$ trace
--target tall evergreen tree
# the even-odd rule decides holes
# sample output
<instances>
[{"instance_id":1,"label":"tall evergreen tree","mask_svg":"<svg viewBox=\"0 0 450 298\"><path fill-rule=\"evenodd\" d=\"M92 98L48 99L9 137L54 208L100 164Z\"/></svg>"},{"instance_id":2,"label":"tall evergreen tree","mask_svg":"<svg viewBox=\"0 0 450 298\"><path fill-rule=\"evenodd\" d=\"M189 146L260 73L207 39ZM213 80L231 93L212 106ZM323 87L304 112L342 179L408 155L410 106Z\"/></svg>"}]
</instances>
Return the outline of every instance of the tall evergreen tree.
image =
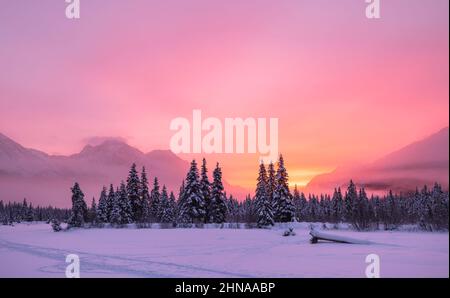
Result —
<instances>
[{"instance_id":1,"label":"tall evergreen tree","mask_svg":"<svg viewBox=\"0 0 450 298\"><path fill-rule=\"evenodd\" d=\"M158 218L160 218L160 222L163 223L172 223L174 219L173 209L172 209L170 204L166 186L164 184L162 190L162 191L160 199L160 205Z\"/></svg>"},{"instance_id":2,"label":"tall evergreen tree","mask_svg":"<svg viewBox=\"0 0 450 298\"><path fill-rule=\"evenodd\" d=\"M222 181L222 172L218 162L213 173L213 180L211 193L210 210L210 222L217 223L222 223L226 221L227 213L226 198L224 194L224 189Z\"/></svg>"},{"instance_id":3,"label":"tall evergreen tree","mask_svg":"<svg viewBox=\"0 0 450 298\"><path fill-rule=\"evenodd\" d=\"M267 195L269 200L273 205L273 200L274 194L276 187L276 173L275 168L273 162L270 162L268 166L268 168L266 172L267 178L266 185L267 191Z\"/></svg>"},{"instance_id":4,"label":"tall evergreen tree","mask_svg":"<svg viewBox=\"0 0 450 298\"><path fill-rule=\"evenodd\" d=\"M448 195L446 196L442 189L441 185L435 183L431 193L431 202L432 222L434 230L449 229L449 210Z\"/></svg>"},{"instance_id":5,"label":"tall evergreen tree","mask_svg":"<svg viewBox=\"0 0 450 298\"><path fill-rule=\"evenodd\" d=\"M255 198L257 222L259 228L260 227L273 226L274 224L272 205L268 192L268 179L266 170L264 165L261 161L259 169L259 174L257 180L257 185L255 193Z\"/></svg>"},{"instance_id":6,"label":"tall evergreen tree","mask_svg":"<svg viewBox=\"0 0 450 298\"><path fill-rule=\"evenodd\" d=\"M134 162L131 167L128 175L126 188L127 194L131 207L131 215L132 221L141 221L143 217L143 205L140 196L140 187L141 185L137 170L136 169L136 165Z\"/></svg>"},{"instance_id":7,"label":"tall evergreen tree","mask_svg":"<svg viewBox=\"0 0 450 298\"><path fill-rule=\"evenodd\" d=\"M107 198L107 222L112 222L111 219L114 207L116 197L113 184L110 184L110 186Z\"/></svg>"},{"instance_id":8,"label":"tall evergreen tree","mask_svg":"<svg viewBox=\"0 0 450 298\"><path fill-rule=\"evenodd\" d=\"M107 190L105 186L104 186L101 192L98 204L97 213L97 218L98 222L103 223L109 222L108 221L108 201Z\"/></svg>"},{"instance_id":9,"label":"tall evergreen tree","mask_svg":"<svg viewBox=\"0 0 450 298\"><path fill-rule=\"evenodd\" d=\"M156 176L154 179L153 188L151 192L150 199L150 204L151 218L155 221L159 223L161 219L157 216L160 214L160 189L158 179Z\"/></svg>"},{"instance_id":10,"label":"tall evergreen tree","mask_svg":"<svg viewBox=\"0 0 450 298\"><path fill-rule=\"evenodd\" d=\"M344 210L342 193L340 188L336 189L335 187L331 203L331 221L334 223L338 223L342 221L343 219L343 210Z\"/></svg>"},{"instance_id":11,"label":"tall evergreen tree","mask_svg":"<svg viewBox=\"0 0 450 298\"><path fill-rule=\"evenodd\" d=\"M306 221L307 219L307 201L304 194L299 192L297 188L297 185L295 185L293 199L293 201L295 209L295 216L296 220L301 221Z\"/></svg>"},{"instance_id":12,"label":"tall evergreen tree","mask_svg":"<svg viewBox=\"0 0 450 298\"><path fill-rule=\"evenodd\" d=\"M289 190L288 183L288 175L284 165L284 160L282 155L280 155L278 163L278 167L276 175L276 185L273 196L273 201L275 221L284 222L291 222L294 218L294 213L295 209L292 200L292 196Z\"/></svg>"},{"instance_id":13,"label":"tall evergreen tree","mask_svg":"<svg viewBox=\"0 0 450 298\"><path fill-rule=\"evenodd\" d=\"M147 174L144 166L142 169L140 182L141 184L140 191L140 195L142 202L142 209L143 215L141 220L145 222L150 220L151 212L150 202L151 203L150 195L149 191Z\"/></svg>"},{"instance_id":14,"label":"tall evergreen tree","mask_svg":"<svg viewBox=\"0 0 450 298\"><path fill-rule=\"evenodd\" d=\"M202 162L200 178L200 188L201 194L205 203L205 223L212 222L211 219L211 215L213 206L211 204L211 185L208 178L207 172L208 172L206 164L206 160L207 159L203 158Z\"/></svg>"},{"instance_id":15,"label":"tall evergreen tree","mask_svg":"<svg viewBox=\"0 0 450 298\"><path fill-rule=\"evenodd\" d=\"M84 200L84 194L81 189L78 183L76 181L74 185L71 189L72 193L72 206L71 215L69 221L69 227L81 227L84 223L88 221L88 209L85 201Z\"/></svg>"},{"instance_id":16,"label":"tall evergreen tree","mask_svg":"<svg viewBox=\"0 0 450 298\"><path fill-rule=\"evenodd\" d=\"M182 183L179 189L177 204L177 218L176 216L177 223L188 223L191 221L190 220L187 216L187 215L184 211L184 199L185 185L185 181L183 178Z\"/></svg>"},{"instance_id":17,"label":"tall evergreen tree","mask_svg":"<svg viewBox=\"0 0 450 298\"><path fill-rule=\"evenodd\" d=\"M186 178L186 183L185 187L181 201L180 215L182 220L189 223L200 222L204 222L205 210L205 203L200 188L199 176L198 171L197 164L195 160L191 161L191 166Z\"/></svg>"},{"instance_id":18,"label":"tall evergreen tree","mask_svg":"<svg viewBox=\"0 0 450 298\"><path fill-rule=\"evenodd\" d=\"M91 206L88 211L88 218L89 222L93 223L97 223L97 205L94 197L93 197L91 202Z\"/></svg>"},{"instance_id":19,"label":"tall evergreen tree","mask_svg":"<svg viewBox=\"0 0 450 298\"><path fill-rule=\"evenodd\" d=\"M116 189L116 191L110 189L110 191L108 195L108 200L110 200L111 206L111 210L109 220L110 223L116 225L121 225L123 220L122 219L122 210L120 196L119 189ZM112 189L112 184L110 186Z\"/></svg>"},{"instance_id":20,"label":"tall evergreen tree","mask_svg":"<svg viewBox=\"0 0 450 298\"><path fill-rule=\"evenodd\" d=\"M121 224L128 224L133 222L133 212L130 200L129 199L126 186L124 182L122 180L117 196L118 194L118 199L120 208L120 212Z\"/></svg>"},{"instance_id":21,"label":"tall evergreen tree","mask_svg":"<svg viewBox=\"0 0 450 298\"><path fill-rule=\"evenodd\" d=\"M348 222L353 224L355 222L356 212L356 203L358 199L358 196L355 184L352 180L350 180L344 200L345 210L345 220Z\"/></svg>"},{"instance_id":22,"label":"tall evergreen tree","mask_svg":"<svg viewBox=\"0 0 450 298\"><path fill-rule=\"evenodd\" d=\"M174 223L175 224L177 219L178 213L177 203L176 200L175 196L173 192L170 192L169 199L169 207L171 211L172 223Z\"/></svg>"},{"instance_id":23,"label":"tall evergreen tree","mask_svg":"<svg viewBox=\"0 0 450 298\"><path fill-rule=\"evenodd\" d=\"M396 198L392 192L392 190L390 190L388 195L386 199L385 200L386 208L385 229L395 229L399 224L399 210L398 203Z\"/></svg>"},{"instance_id":24,"label":"tall evergreen tree","mask_svg":"<svg viewBox=\"0 0 450 298\"><path fill-rule=\"evenodd\" d=\"M353 224L357 230L367 230L370 226L370 222L371 218L369 201L364 188L360 188L359 194L355 202L354 215L354 220Z\"/></svg>"}]
</instances>

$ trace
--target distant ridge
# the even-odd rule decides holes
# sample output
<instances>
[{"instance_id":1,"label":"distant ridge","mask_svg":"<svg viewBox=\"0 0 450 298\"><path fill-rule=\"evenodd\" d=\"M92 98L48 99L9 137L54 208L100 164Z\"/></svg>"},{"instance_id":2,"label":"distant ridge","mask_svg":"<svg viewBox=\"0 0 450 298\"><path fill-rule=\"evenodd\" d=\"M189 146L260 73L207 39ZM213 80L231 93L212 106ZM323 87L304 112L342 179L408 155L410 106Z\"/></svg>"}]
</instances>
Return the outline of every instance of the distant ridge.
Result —
<instances>
[{"instance_id":1,"label":"distant ridge","mask_svg":"<svg viewBox=\"0 0 450 298\"><path fill-rule=\"evenodd\" d=\"M70 202L70 188L75 181L79 182L88 202L94 195L97 199L102 186L107 186L111 183L118 184L121 180L126 179L130 165L135 162L140 170L145 165L151 185L156 174L161 185L165 185L177 195L182 181L185 177L189 166L188 162L180 158L169 150L156 150L145 153L119 140L107 140L97 145L87 145L78 153L68 156L53 156L37 150L26 148L0 133L0 199L5 201L20 200L25 197L35 204L59 206L68 206ZM240 197L245 195L244 190L238 187L231 186L224 181L226 191ZM209 162L210 173L215 164L215 161Z\"/></svg>"},{"instance_id":2,"label":"distant ridge","mask_svg":"<svg viewBox=\"0 0 450 298\"><path fill-rule=\"evenodd\" d=\"M384 192L390 189L397 192L406 192L414 190L416 186L429 185L435 182L439 182L447 189L449 182L449 127L445 127L439 131L419 141L410 144L377 160L373 163L349 169L343 169L339 168L330 173L317 176L311 180L304 190L307 192L332 192L335 186L346 187L350 179L352 179L361 186L365 186L367 190L375 192Z\"/></svg>"}]
</instances>

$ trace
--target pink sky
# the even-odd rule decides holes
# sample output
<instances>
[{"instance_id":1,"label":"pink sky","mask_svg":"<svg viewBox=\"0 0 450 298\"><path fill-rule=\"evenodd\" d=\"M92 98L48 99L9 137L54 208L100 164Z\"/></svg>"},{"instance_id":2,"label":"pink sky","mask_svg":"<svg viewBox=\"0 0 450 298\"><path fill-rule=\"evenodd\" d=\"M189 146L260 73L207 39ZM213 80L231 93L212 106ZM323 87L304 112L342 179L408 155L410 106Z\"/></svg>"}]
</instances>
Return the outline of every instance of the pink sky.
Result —
<instances>
[{"instance_id":1,"label":"pink sky","mask_svg":"<svg viewBox=\"0 0 450 298\"><path fill-rule=\"evenodd\" d=\"M193 109L201 109L205 117L279 117L279 150L285 155L292 182L303 184L316 174L329 171L342 164L369 161L447 126L449 121L448 0L381 0L381 20L370 20L365 17L365 0L220 1L216 0L165 1L133 0L81 0L81 19L76 21L65 19L63 0L15 1L0 0L0 131L26 146L57 154L69 154L79 151L90 138L119 136L143 151L168 148L170 137L169 122L176 117L191 117ZM224 172L229 182L246 186L254 184L257 156L241 155L206 156L212 162L219 159L224 165Z\"/></svg>"}]
</instances>

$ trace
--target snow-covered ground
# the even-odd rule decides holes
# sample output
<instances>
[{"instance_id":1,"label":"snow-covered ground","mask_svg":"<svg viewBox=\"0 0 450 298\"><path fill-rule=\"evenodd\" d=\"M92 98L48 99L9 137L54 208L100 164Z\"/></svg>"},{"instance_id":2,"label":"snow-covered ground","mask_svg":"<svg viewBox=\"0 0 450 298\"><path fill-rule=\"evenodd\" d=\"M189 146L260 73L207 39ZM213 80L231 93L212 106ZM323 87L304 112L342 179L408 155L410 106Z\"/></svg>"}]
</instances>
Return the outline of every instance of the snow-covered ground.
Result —
<instances>
[{"instance_id":1,"label":"snow-covered ground","mask_svg":"<svg viewBox=\"0 0 450 298\"><path fill-rule=\"evenodd\" d=\"M365 277L366 264L365 259L368 254L378 254L380 258L381 277L449 277L449 233L441 233L385 231L371 232L336 231L332 230L325 232L342 236L368 240L372 244L309 243L309 230L306 224L297 224L295 230L296 236L282 237L283 229L262 230L258 229L81 229L55 233L48 224L34 223L11 226L0 226L0 277L65 277L66 254L79 254L81 265L81 277Z\"/></svg>"}]
</instances>

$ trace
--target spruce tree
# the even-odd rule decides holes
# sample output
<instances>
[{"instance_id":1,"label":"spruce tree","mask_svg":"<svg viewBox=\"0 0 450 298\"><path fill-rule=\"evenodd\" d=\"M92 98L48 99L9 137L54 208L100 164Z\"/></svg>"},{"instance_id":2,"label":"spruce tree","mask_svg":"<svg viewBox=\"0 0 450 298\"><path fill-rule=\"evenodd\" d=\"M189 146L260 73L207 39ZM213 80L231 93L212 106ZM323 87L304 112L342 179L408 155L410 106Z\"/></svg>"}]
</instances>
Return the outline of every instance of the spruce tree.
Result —
<instances>
[{"instance_id":1,"label":"spruce tree","mask_svg":"<svg viewBox=\"0 0 450 298\"><path fill-rule=\"evenodd\" d=\"M437 230L447 229L448 231L449 225L449 216L448 195L446 196L441 186L436 182L431 193L431 202L432 224L434 229Z\"/></svg>"},{"instance_id":2,"label":"spruce tree","mask_svg":"<svg viewBox=\"0 0 450 298\"><path fill-rule=\"evenodd\" d=\"M358 197L356 187L352 180L350 180L350 182L348 186L344 201L345 209L345 220L350 223L354 225L356 214L356 205Z\"/></svg>"},{"instance_id":3,"label":"spruce tree","mask_svg":"<svg viewBox=\"0 0 450 298\"><path fill-rule=\"evenodd\" d=\"M273 205L273 200L274 194L276 187L276 173L275 168L273 162L270 162L268 166L267 172L267 179L266 183L267 187L267 195L269 200Z\"/></svg>"},{"instance_id":4,"label":"spruce tree","mask_svg":"<svg viewBox=\"0 0 450 298\"><path fill-rule=\"evenodd\" d=\"M342 221L343 217L343 199L342 195L341 190L340 188L336 189L335 187L331 203L331 222L335 223L336 224Z\"/></svg>"},{"instance_id":5,"label":"spruce tree","mask_svg":"<svg viewBox=\"0 0 450 298\"><path fill-rule=\"evenodd\" d=\"M110 186L107 198L107 215L106 213L107 221L105 222L112 222L111 219L113 211L114 207L115 208L116 201L115 199L116 197L113 184L110 184Z\"/></svg>"},{"instance_id":6,"label":"spruce tree","mask_svg":"<svg viewBox=\"0 0 450 298\"><path fill-rule=\"evenodd\" d=\"M371 213L369 212L371 211L367 195L364 188L360 188L359 194L355 203L355 207L354 222L355 228L358 230L367 230L370 226Z\"/></svg>"},{"instance_id":7,"label":"spruce tree","mask_svg":"<svg viewBox=\"0 0 450 298\"><path fill-rule=\"evenodd\" d=\"M297 185L295 185L293 195L293 202L295 210L295 216L296 220L300 221L305 220L305 211L307 203L305 198L303 194L299 194L301 193L298 191Z\"/></svg>"},{"instance_id":8,"label":"spruce tree","mask_svg":"<svg viewBox=\"0 0 450 298\"><path fill-rule=\"evenodd\" d=\"M108 200L110 200L111 206L111 210L109 220L110 223L114 225L121 225L122 223L122 210L120 200L120 194L118 189L115 191L110 189L109 195L108 196Z\"/></svg>"},{"instance_id":9,"label":"spruce tree","mask_svg":"<svg viewBox=\"0 0 450 298\"><path fill-rule=\"evenodd\" d=\"M178 214L177 204L175 196L173 192L170 192L169 201L169 207L171 211L172 221L172 223L176 224L176 221Z\"/></svg>"},{"instance_id":10,"label":"spruce tree","mask_svg":"<svg viewBox=\"0 0 450 298\"><path fill-rule=\"evenodd\" d=\"M227 208L225 200L226 200L224 193L224 189L222 181L222 172L218 162L215 169L213 172L213 180L211 192L210 211L210 222L217 223L222 223L226 221L227 215Z\"/></svg>"},{"instance_id":11,"label":"spruce tree","mask_svg":"<svg viewBox=\"0 0 450 298\"><path fill-rule=\"evenodd\" d=\"M276 186L273 195L273 201L275 221L282 222L289 222L293 220L295 211L294 206L292 200L292 196L289 190L288 183L288 175L284 165L284 160L282 155L280 155L278 163L278 167L275 179L276 181Z\"/></svg>"},{"instance_id":12,"label":"spruce tree","mask_svg":"<svg viewBox=\"0 0 450 298\"><path fill-rule=\"evenodd\" d=\"M91 207L89 209L88 214L89 222L92 223L97 223L97 205L94 197L93 196L91 203Z\"/></svg>"},{"instance_id":13,"label":"spruce tree","mask_svg":"<svg viewBox=\"0 0 450 298\"><path fill-rule=\"evenodd\" d=\"M34 219L34 214L33 207L31 203L27 206L26 201L24 205L24 207L23 220L27 222L32 222Z\"/></svg>"},{"instance_id":14,"label":"spruce tree","mask_svg":"<svg viewBox=\"0 0 450 298\"><path fill-rule=\"evenodd\" d=\"M259 169L259 174L257 180L257 185L255 193L256 214L258 227L274 226L272 206L268 193L268 179L266 170L264 164L261 162Z\"/></svg>"},{"instance_id":15,"label":"spruce tree","mask_svg":"<svg viewBox=\"0 0 450 298\"><path fill-rule=\"evenodd\" d=\"M386 208L386 212L385 229L391 230L397 228L400 219L399 218L399 208L396 197L394 195L392 191L393 190L390 190L388 195L386 199L385 198Z\"/></svg>"},{"instance_id":16,"label":"spruce tree","mask_svg":"<svg viewBox=\"0 0 450 298\"><path fill-rule=\"evenodd\" d=\"M158 217L159 218L161 223L172 223L174 219L174 215L173 211L174 211L171 206L168 195L166 186L164 184L162 190L162 191L160 199L160 206L159 211L160 213Z\"/></svg>"},{"instance_id":17,"label":"spruce tree","mask_svg":"<svg viewBox=\"0 0 450 298\"><path fill-rule=\"evenodd\" d=\"M154 179L153 188L150 195L150 211L152 220L156 222L160 222L160 218L157 216L161 213L159 212L160 206L160 189L158 179L156 176Z\"/></svg>"},{"instance_id":18,"label":"spruce tree","mask_svg":"<svg viewBox=\"0 0 450 298\"><path fill-rule=\"evenodd\" d=\"M121 224L128 224L133 222L133 212L130 200L129 199L125 183L122 180L118 194L120 210L121 214Z\"/></svg>"},{"instance_id":19,"label":"spruce tree","mask_svg":"<svg viewBox=\"0 0 450 298\"><path fill-rule=\"evenodd\" d=\"M186 213L184 208L185 204L185 195L184 197L185 189L185 180L183 179L181 185L179 189L177 204L177 215L176 220L177 218L177 223L185 224L190 222L190 218L188 218L188 214Z\"/></svg>"},{"instance_id":20,"label":"spruce tree","mask_svg":"<svg viewBox=\"0 0 450 298\"><path fill-rule=\"evenodd\" d=\"M143 216L143 205L140 196L140 186L141 186L139 177L136 169L136 165L134 162L131 167L128 175L126 188L127 194L131 207L131 215L132 221L141 221Z\"/></svg>"},{"instance_id":21,"label":"spruce tree","mask_svg":"<svg viewBox=\"0 0 450 298\"><path fill-rule=\"evenodd\" d=\"M151 213L150 202L151 201L149 191L147 174L146 173L145 167L142 168L140 183L141 183L140 191L141 191L140 195L142 202L142 209L143 213L142 220L144 222L146 222L150 220Z\"/></svg>"},{"instance_id":22,"label":"spruce tree","mask_svg":"<svg viewBox=\"0 0 450 298\"><path fill-rule=\"evenodd\" d=\"M97 218L98 222L103 223L109 222L108 221L108 201L107 190L105 186L104 186L101 192L98 204L97 213Z\"/></svg>"},{"instance_id":23,"label":"spruce tree","mask_svg":"<svg viewBox=\"0 0 450 298\"><path fill-rule=\"evenodd\" d=\"M195 160L193 160L186 178L186 183L185 187L181 201L180 211L181 221L189 223L200 222L204 222L205 210L205 203L200 188L199 176L198 171L197 164Z\"/></svg>"},{"instance_id":24,"label":"spruce tree","mask_svg":"<svg viewBox=\"0 0 450 298\"><path fill-rule=\"evenodd\" d=\"M203 157L201 169L200 187L200 191L204 201L205 205L205 223L212 222L211 219L211 215L213 206L210 204L212 204L211 193L211 185L209 181L207 173L208 171L206 165L206 159L204 158Z\"/></svg>"},{"instance_id":25,"label":"spruce tree","mask_svg":"<svg viewBox=\"0 0 450 298\"><path fill-rule=\"evenodd\" d=\"M71 189L72 193L72 205L71 214L70 218L68 222L70 227L82 227L84 223L88 221L88 209L85 201L84 200L84 195L78 183L76 181L74 185Z\"/></svg>"}]
</instances>

